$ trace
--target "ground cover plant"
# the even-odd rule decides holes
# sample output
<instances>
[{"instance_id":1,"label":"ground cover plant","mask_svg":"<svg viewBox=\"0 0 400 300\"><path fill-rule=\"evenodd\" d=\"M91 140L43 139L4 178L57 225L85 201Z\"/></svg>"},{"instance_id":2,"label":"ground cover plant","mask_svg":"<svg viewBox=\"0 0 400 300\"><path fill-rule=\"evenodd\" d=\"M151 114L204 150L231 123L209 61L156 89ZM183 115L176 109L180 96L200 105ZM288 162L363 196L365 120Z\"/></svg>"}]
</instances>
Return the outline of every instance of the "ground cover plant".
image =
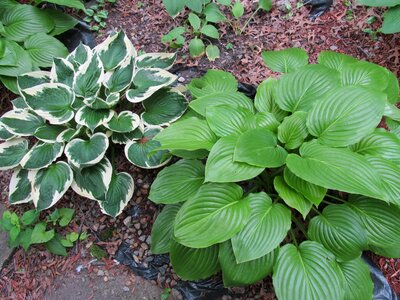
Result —
<instances>
[{"instance_id":1,"label":"ground cover plant","mask_svg":"<svg viewBox=\"0 0 400 300\"><path fill-rule=\"evenodd\" d=\"M106 7L107 4L112 4L116 3L116 0L96 0L96 3L92 5L87 9L85 11L86 16L84 19L84 21L91 25L90 29L94 31L99 31L100 29L104 29L107 25L106 20L107 22L108 16L108 11Z\"/></svg>"},{"instance_id":2,"label":"ground cover plant","mask_svg":"<svg viewBox=\"0 0 400 300\"><path fill-rule=\"evenodd\" d=\"M399 85L395 75L383 67L330 51L320 52L317 64L308 64L308 56L304 50L294 48L280 51L267 51L263 53L264 63L275 72L284 73L277 79L269 78L259 85L254 101L237 91L237 82L231 74L211 69L203 78L193 80L188 86L193 98L189 105L190 109L181 119L153 138L161 143L160 150L168 150L182 159L161 171L151 187L149 198L157 204L166 204L152 228L152 253L169 253L174 270L184 279L191 280L205 279L221 270L225 286L236 286L253 284L271 273L276 294L279 299L372 299L373 286L368 267L359 256L365 249L386 257L399 257L400 193L399 186L400 138L396 133L377 128L383 117L394 124L399 120L399 111L394 105L399 99Z\"/></svg>"},{"instance_id":3,"label":"ground cover plant","mask_svg":"<svg viewBox=\"0 0 400 300\"><path fill-rule=\"evenodd\" d=\"M137 56L135 49L123 31L111 36L92 50L88 47L81 44L77 49L65 58L55 58L50 72L40 71L25 74L18 77L18 88L22 96L13 101L13 109L0 117L1 138L6 141L0 145L0 170L14 169L9 188L9 203L14 204L24 203L32 201L38 211L43 210L54 205L70 187L81 196L98 201L103 212L112 216L120 214L131 198L134 190L134 182L131 176L125 172L117 173L115 165L115 156L121 152L125 153L127 159L135 165L142 168L156 168L168 163L170 156L167 151L161 150L149 155L160 144L151 138L179 117L186 110L187 102L184 96L170 87L177 77L165 70L172 66L176 55L165 53L150 53ZM140 104L144 107L140 116L132 112L133 104Z\"/></svg>"},{"instance_id":4,"label":"ground cover plant","mask_svg":"<svg viewBox=\"0 0 400 300\"><path fill-rule=\"evenodd\" d=\"M358 3L361 4L372 7L388 7L387 11L382 15L383 19L382 28L381 26L380 32L387 34L392 34L400 32L400 0L384 0L380 1L368 0L357 0Z\"/></svg>"}]
</instances>

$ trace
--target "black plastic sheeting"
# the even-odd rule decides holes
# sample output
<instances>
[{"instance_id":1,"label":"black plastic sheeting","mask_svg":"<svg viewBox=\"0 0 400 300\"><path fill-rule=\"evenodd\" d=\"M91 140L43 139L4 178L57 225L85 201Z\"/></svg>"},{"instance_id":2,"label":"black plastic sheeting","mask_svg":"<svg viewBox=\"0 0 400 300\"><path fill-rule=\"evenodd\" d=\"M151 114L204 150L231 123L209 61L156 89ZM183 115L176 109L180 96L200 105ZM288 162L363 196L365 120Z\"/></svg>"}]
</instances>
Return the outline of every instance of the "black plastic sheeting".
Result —
<instances>
[{"instance_id":1,"label":"black plastic sheeting","mask_svg":"<svg viewBox=\"0 0 400 300\"><path fill-rule=\"evenodd\" d=\"M92 48L96 46L96 43L94 35L87 24L79 20L79 23L73 28L55 37L61 41L67 48L70 53L81 43L88 46Z\"/></svg>"},{"instance_id":2,"label":"black plastic sheeting","mask_svg":"<svg viewBox=\"0 0 400 300\"><path fill-rule=\"evenodd\" d=\"M315 18L319 17L329 10L333 3L333 0L306 0L305 2L304 0L304 5L308 5L311 6L311 9L309 17L312 19L317 19Z\"/></svg>"}]
</instances>

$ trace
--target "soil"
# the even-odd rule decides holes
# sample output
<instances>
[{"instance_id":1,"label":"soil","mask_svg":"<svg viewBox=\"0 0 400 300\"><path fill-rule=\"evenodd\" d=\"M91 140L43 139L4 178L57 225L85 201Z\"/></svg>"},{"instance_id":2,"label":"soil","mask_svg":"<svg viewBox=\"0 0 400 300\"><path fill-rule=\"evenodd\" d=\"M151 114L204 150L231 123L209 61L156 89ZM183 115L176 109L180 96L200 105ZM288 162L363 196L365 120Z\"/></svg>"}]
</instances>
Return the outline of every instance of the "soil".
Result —
<instances>
[{"instance_id":1,"label":"soil","mask_svg":"<svg viewBox=\"0 0 400 300\"><path fill-rule=\"evenodd\" d=\"M96 202L79 197L70 190L56 207L74 207L76 212L74 220L66 230L87 230L90 234L88 240L74 247L65 258L52 255L42 248L33 246L27 253L20 249L16 251L9 263L0 273L0 298L13 299L158 299L164 288L174 287L179 280L169 264L162 266L155 280L148 282L135 275L128 269L117 264L113 258L122 240L129 244L133 253L133 258L137 263L149 264L153 258L149 249L151 242L150 234L152 225L161 208L147 199L148 191L152 181L159 170L144 170L134 167L121 156L117 166L119 170L129 172L135 180L135 195L123 213L115 219L102 215ZM275 50L291 47L303 47L309 52L311 62L315 62L321 50L334 50L385 66L400 76L400 35L378 35L376 40L362 30L366 28L376 29L380 24L367 25L366 19L373 15L380 19L379 9L370 9L352 4L348 7L338 0L325 15L312 22L308 17L308 8L303 7L289 11L284 6L285 1L278 1L270 13L259 12L251 22L243 34L237 36L229 25L219 25L221 39L213 42L221 49L221 58L211 63L206 58L192 59L187 54L187 47L178 50L178 65L183 67L176 70L184 83L211 67L232 72L240 82L257 84L270 76L277 76L262 63L261 54L263 50ZM108 28L100 33L99 40L103 39L108 33L121 29L125 30L138 50L149 52L171 52L161 42L161 36L185 20L181 17L172 20L165 11L160 0L118 0L117 4L109 7ZM229 290L233 296L224 296L223 299L274 299L270 277L250 287ZM374 260L382 270L396 292L400 294L400 260L387 259L374 256ZM0 178L1 203L6 204L9 175L3 172ZM90 254L90 247L94 243L107 251L108 257L95 261ZM0 89L1 112L7 111L10 106L9 94ZM243 0L246 10L245 20L254 10L258 1ZM23 205L12 209L21 212L31 206ZM233 44L233 50L225 49L229 43ZM291 0L292 7L296 7L296 1ZM179 298L174 292L172 297Z\"/></svg>"}]
</instances>

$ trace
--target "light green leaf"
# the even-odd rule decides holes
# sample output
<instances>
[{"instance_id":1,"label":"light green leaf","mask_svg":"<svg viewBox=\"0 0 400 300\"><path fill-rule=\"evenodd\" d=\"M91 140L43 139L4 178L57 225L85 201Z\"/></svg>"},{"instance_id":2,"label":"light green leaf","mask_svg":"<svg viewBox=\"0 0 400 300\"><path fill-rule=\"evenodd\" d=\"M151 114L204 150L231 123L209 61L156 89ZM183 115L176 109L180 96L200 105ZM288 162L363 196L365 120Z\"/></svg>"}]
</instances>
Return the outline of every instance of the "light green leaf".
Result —
<instances>
[{"instance_id":1,"label":"light green leaf","mask_svg":"<svg viewBox=\"0 0 400 300\"><path fill-rule=\"evenodd\" d=\"M205 52L205 45L203 41L201 39L197 38L193 38L189 43L189 51L191 56L196 58L202 56Z\"/></svg>"},{"instance_id":2,"label":"light green leaf","mask_svg":"<svg viewBox=\"0 0 400 300\"><path fill-rule=\"evenodd\" d=\"M197 15L193 13L189 13L188 19L190 24L193 28L194 31L199 31L201 24L201 20Z\"/></svg>"},{"instance_id":3,"label":"light green leaf","mask_svg":"<svg viewBox=\"0 0 400 300\"><path fill-rule=\"evenodd\" d=\"M36 224L33 230L31 235L31 239L30 243L33 244L40 244L45 243L51 240L55 235L55 231L54 229L46 231L46 226L48 225L44 222L39 222L41 223Z\"/></svg>"},{"instance_id":4,"label":"light green leaf","mask_svg":"<svg viewBox=\"0 0 400 300\"><path fill-rule=\"evenodd\" d=\"M364 61L357 61L359 62L344 65L340 73L341 81L343 86L354 85L359 86L363 86L380 91L384 91L388 85L388 75L385 69L375 64Z\"/></svg>"},{"instance_id":5,"label":"light green leaf","mask_svg":"<svg viewBox=\"0 0 400 300\"><path fill-rule=\"evenodd\" d=\"M30 58L28 53L17 43L12 41L6 41L6 46L10 51L12 53L18 58L16 61L16 65L9 66L0 64L0 75L5 75L1 77L4 83L4 76L8 76L15 77L28 72L32 71L33 65L32 67L32 62Z\"/></svg>"},{"instance_id":6,"label":"light green leaf","mask_svg":"<svg viewBox=\"0 0 400 300\"><path fill-rule=\"evenodd\" d=\"M66 249L62 243L60 238L57 233L57 235L54 238L44 244L47 250L51 253L57 255L63 256L67 256L67 252Z\"/></svg>"},{"instance_id":7,"label":"light green leaf","mask_svg":"<svg viewBox=\"0 0 400 300\"><path fill-rule=\"evenodd\" d=\"M398 5L394 7L387 10L383 15L383 19L384 19L381 30L380 31L385 34L389 34L396 33L400 32L400 5Z\"/></svg>"},{"instance_id":8,"label":"light green leaf","mask_svg":"<svg viewBox=\"0 0 400 300\"><path fill-rule=\"evenodd\" d=\"M11 110L1 116L0 120L0 124L9 132L15 135L22 136L30 136L34 134L38 128L44 125L44 120L40 117L25 110Z\"/></svg>"},{"instance_id":9,"label":"light green leaf","mask_svg":"<svg viewBox=\"0 0 400 300\"><path fill-rule=\"evenodd\" d=\"M346 300L360 300L373 299L373 294L374 284L371 278L369 266L360 258L358 258L351 261L338 263L343 274L345 279L344 298Z\"/></svg>"},{"instance_id":10,"label":"light green leaf","mask_svg":"<svg viewBox=\"0 0 400 300\"><path fill-rule=\"evenodd\" d=\"M209 61L214 61L219 58L220 58L220 52L219 48L215 45L211 45L211 44L206 47L206 54Z\"/></svg>"},{"instance_id":11,"label":"light green leaf","mask_svg":"<svg viewBox=\"0 0 400 300\"><path fill-rule=\"evenodd\" d=\"M186 1L185 5L191 10L197 12L197 13L201 13L202 11L203 5L202 1Z\"/></svg>"},{"instance_id":12,"label":"light green leaf","mask_svg":"<svg viewBox=\"0 0 400 300\"><path fill-rule=\"evenodd\" d=\"M276 118L274 114L266 112L259 112L255 115L257 126L257 127L266 129L272 132L276 133L278 128L280 124L278 120Z\"/></svg>"},{"instance_id":13,"label":"light green leaf","mask_svg":"<svg viewBox=\"0 0 400 300\"><path fill-rule=\"evenodd\" d=\"M206 74L200 78L195 78L189 83L188 88L191 93L193 97L197 98L211 94L222 92L236 92L238 83L234 76L227 72L219 70L208 70Z\"/></svg>"},{"instance_id":14,"label":"light green leaf","mask_svg":"<svg viewBox=\"0 0 400 300\"><path fill-rule=\"evenodd\" d=\"M296 111L291 115L284 118L283 121L278 128L278 137L279 141L285 144L285 148L289 150L299 148L308 135L308 131L306 125L307 113L302 111Z\"/></svg>"},{"instance_id":15,"label":"light green leaf","mask_svg":"<svg viewBox=\"0 0 400 300\"><path fill-rule=\"evenodd\" d=\"M357 62L357 59L350 56L332 51L321 51L318 57L318 63L332 69L334 69L338 71L341 71L345 65Z\"/></svg>"},{"instance_id":16,"label":"light green leaf","mask_svg":"<svg viewBox=\"0 0 400 300\"><path fill-rule=\"evenodd\" d=\"M104 78L104 68L100 59L96 54L92 56L82 64L79 67L75 75L73 84L75 93L78 97L87 98L96 97L99 93L103 78Z\"/></svg>"},{"instance_id":17,"label":"light green leaf","mask_svg":"<svg viewBox=\"0 0 400 300\"><path fill-rule=\"evenodd\" d=\"M38 218L40 214L38 211L34 210L29 210L25 212L24 212L20 220L21 220L22 224L25 225L30 225L34 223Z\"/></svg>"},{"instance_id":18,"label":"light green leaf","mask_svg":"<svg viewBox=\"0 0 400 300\"><path fill-rule=\"evenodd\" d=\"M272 0L259 0L258 3L258 7L264 10L265 11L269 12L272 8Z\"/></svg>"},{"instance_id":19,"label":"light green leaf","mask_svg":"<svg viewBox=\"0 0 400 300\"><path fill-rule=\"evenodd\" d=\"M32 200L32 183L33 177L31 176L33 173L27 170L18 168L14 171L10 181L9 188L9 204L16 204L27 203Z\"/></svg>"},{"instance_id":20,"label":"light green leaf","mask_svg":"<svg viewBox=\"0 0 400 300\"><path fill-rule=\"evenodd\" d=\"M48 35L55 36L59 35L75 27L79 22L79 21L70 15L61 11L62 10L55 9L48 7L43 11L45 11L47 15L47 17L53 20L54 22L54 27ZM68 6L69 5L67 4L75 1L63 1L65 2L69 2L64 6ZM49 2L56 1L60 1L58 0L50 0Z\"/></svg>"},{"instance_id":21,"label":"light green leaf","mask_svg":"<svg viewBox=\"0 0 400 300\"><path fill-rule=\"evenodd\" d=\"M257 88L257 92L255 96L254 103L255 108L260 112L271 113L275 116L278 121L281 121L287 114L287 112L280 109L276 102L276 93L277 85L278 81L273 78L269 78L262 82Z\"/></svg>"},{"instance_id":22,"label":"light green leaf","mask_svg":"<svg viewBox=\"0 0 400 300\"><path fill-rule=\"evenodd\" d=\"M207 4L203 11L203 13L206 17L206 21L209 22L215 23L224 22L226 19L225 15L223 14L216 3L210 3L208 4Z\"/></svg>"},{"instance_id":23,"label":"light green leaf","mask_svg":"<svg viewBox=\"0 0 400 300\"><path fill-rule=\"evenodd\" d=\"M93 109L87 106L83 106L83 107L79 109L76 113L75 118L76 123L80 125L84 126L90 129L92 132L98 127L106 124L114 117L115 113L113 110L107 109L98 109L100 110Z\"/></svg>"},{"instance_id":24,"label":"light green leaf","mask_svg":"<svg viewBox=\"0 0 400 300\"><path fill-rule=\"evenodd\" d=\"M163 3L169 15L174 18L176 16L182 11L184 7L187 2L186 0L163 0Z\"/></svg>"},{"instance_id":25,"label":"light green leaf","mask_svg":"<svg viewBox=\"0 0 400 300\"><path fill-rule=\"evenodd\" d=\"M269 68L275 72L285 73L289 73L294 71L308 64L308 56L304 49L296 48L291 48L287 49L274 51L263 51L262 56L264 62Z\"/></svg>"},{"instance_id":26,"label":"light green leaf","mask_svg":"<svg viewBox=\"0 0 400 300\"><path fill-rule=\"evenodd\" d=\"M0 144L0 170L6 170L11 169L17 166L28 151L28 141L24 139L20 138L15 138Z\"/></svg>"},{"instance_id":27,"label":"light green leaf","mask_svg":"<svg viewBox=\"0 0 400 300\"><path fill-rule=\"evenodd\" d=\"M233 16L238 19L243 16L244 12L244 8L243 4L239 1L237 0L233 6L231 11L232 11Z\"/></svg>"},{"instance_id":28,"label":"light green leaf","mask_svg":"<svg viewBox=\"0 0 400 300\"><path fill-rule=\"evenodd\" d=\"M61 6L65 6L81 10L85 10L84 4L79 0L46 0L46 2L53 3ZM44 2L44 0L37 0L35 1L39 3Z\"/></svg>"},{"instance_id":29,"label":"light green leaf","mask_svg":"<svg viewBox=\"0 0 400 300\"><path fill-rule=\"evenodd\" d=\"M132 131L138 127L140 123L140 119L138 115L130 111L122 111L116 116L115 114L111 119L111 120L104 124L104 126L114 132L125 133L127 133Z\"/></svg>"},{"instance_id":30,"label":"light green leaf","mask_svg":"<svg viewBox=\"0 0 400 300\"><path fill-rule=\"evenodd\" d=\"M377 7L387 6L390 7L395 6L400 4L400 1L398 0L381 0L378 2L377 2L374 0L357 0L357 3L368 6Z\"/></svg>"},{"instance_id":31,"label":"light green leaf","mask_svg":"<svg viewBox=\"0 0 400 300\"><path fill-rule=\"evenodd\" d=\"M209 24L205 24L201 29L201 33L207 36L215 39L219 39L220 36L218 31L216 27L212 25Z\"/></svg>"},{"instance_id":32,"label":"light green leaf","mask_svg":"<svg viewBox=\"0 0 400 300\"><path fill-rule=\"evenodd\" d=\"M21 168L28 169L32 170L44 168L48 166L63 154L64 146L62 143L47 143L37 142L27 153L20 162Z\"/></svg>"}]
</instances>

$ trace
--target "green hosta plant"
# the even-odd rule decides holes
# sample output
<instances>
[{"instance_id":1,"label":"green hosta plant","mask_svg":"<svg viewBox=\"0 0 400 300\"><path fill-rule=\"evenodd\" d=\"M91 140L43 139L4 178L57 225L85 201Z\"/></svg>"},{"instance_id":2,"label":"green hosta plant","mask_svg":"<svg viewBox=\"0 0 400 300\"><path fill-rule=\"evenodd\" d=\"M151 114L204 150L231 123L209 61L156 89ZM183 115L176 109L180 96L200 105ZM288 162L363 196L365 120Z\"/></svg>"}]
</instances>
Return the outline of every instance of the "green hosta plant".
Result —
<instances>
[{"instance_id":1,"label":"green hosta plant","mask_svg":"<svg viewBox=\"0 0 400 300\"><path fill-rule=\"evenodd\" d=\"M112 4L116 3L116 0L96 0L96 3L91 6L87 9L85 11L86 16L83 20L91 25L91 30L96 31L106 28L107 24L106 22L108 18L108 11L106 7L106 4Z\"/></svg>"},{"instance_id":2,"label":"green hosta plant","mask_svg":"<svg viewBox=\"0 0 400 300\"><path fill-rule=\"evenodd\" d=\"M152 228L152 253L169 253L174 270L184 279L195 280L206 278L221 270L225 286L236 286L252 284L271 274L277 297L284 300L301 299L371 299L373 286L368 267L360 257L362 251L369 250L384 256L400 257L400 137L396 133L376 128L383 117L398 130L399 111L394 105L399 99L399 86L397 78L385 68L338 53L324 51L319 55L318 64L309 64L306 52L300 49L264 52L264 61L273 71L284 73L279 79L269 78L259 85L254 101L237 91L237 82L231 74L211 69L203 78L193 80L188 86L193 98L189 105L190 109L181 119L157 135L154 140L161 142L160 150L168 150L182 159L160 172L151 187L149 198L156 203L165 205Z\"/></svg>"},{"instance_id":3,"label":"green hosta plant","mask_svg":"<svg viewBox=\"0 0 400 300\"><path fill-rule=\"evenodd\" d=\"M175 59L175 54L163 53L150 53L137 56L135 49L123 31L111 36L92 50L88 46L81 45L73 52L65 58L55 58L50 72L40 71L25 74L18 77L18 87L22 97L13 101L13 110L7 112L0 117L1 137L5 142L0 145L0 170L14 169L10 184L9 200L12 205L32 201L38 210L44 210L54 205L70 187L81 196L98 201L103 212L112 216L119 215L134 193L134 183L132 177L126 173L117 173L114 163L115 155L124 152L129 161L140 168L156 168L168 163L170 156L167 150L153 151L160 144L152 138L164 128L181 116L187 108L187 102L184 96L170 87L177 77L165 70L171 67ZM140 116L132 112L134 104L140 104L144 107Z\"/></svg>"},{"instance_id":4,"label":"green hosta plant","mask_svg":"<svg viewBox=\"0 0 400 300\"><path fill-rule=\"evenodd\" d=\"M43 9L30 5L24 5L12 0L2 0L0 3L0 81L9 89L15 93L18 93L18 88L16 82L16 77L25 73L37 70L40 68L51 67L54 57L63 57L67 56L68 52L67 48L58 40L54 36L58 35L74 27L78 21L74 18L58 10L50 8ZM63 1L52 1L61 5ZM72 5L78 1L67 1Z\"/></svg>"},{"instance_id":5,"label":"green hosta plant","mask_svg":"<svg viewBox=\"0 0 400 300\"><path fill-rule=\"evenodd\" d=\"M357 0L358 3L364 5L374 7L388 7L387 11L383 15L383 22L380 31L385 34L392 34L400 32L400 0L382 0L378 1L372 0Z\"/></svg>"}]
</instances>

